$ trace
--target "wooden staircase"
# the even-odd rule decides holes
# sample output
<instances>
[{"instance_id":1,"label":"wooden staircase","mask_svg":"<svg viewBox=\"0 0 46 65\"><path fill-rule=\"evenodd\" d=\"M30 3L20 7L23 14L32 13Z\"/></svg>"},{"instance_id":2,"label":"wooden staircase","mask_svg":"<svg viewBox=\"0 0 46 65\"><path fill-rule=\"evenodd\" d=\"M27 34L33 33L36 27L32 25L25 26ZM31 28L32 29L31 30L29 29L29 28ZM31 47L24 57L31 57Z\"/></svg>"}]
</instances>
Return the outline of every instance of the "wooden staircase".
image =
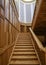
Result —
<instances>
[{"instance_id":1,"label":"wooden staircase","mask_svg":"<svg viewBox=\"0 0 46 65\"><path fill-rule=\"evenodd\" d=\"M19 35L17 41L17 42L14 47L11 55L9 61L8 65L40 65L37 55L34 48L33 44L31 40L31 37L29 33L19 33Z\"/></svg>"}]
</instances>

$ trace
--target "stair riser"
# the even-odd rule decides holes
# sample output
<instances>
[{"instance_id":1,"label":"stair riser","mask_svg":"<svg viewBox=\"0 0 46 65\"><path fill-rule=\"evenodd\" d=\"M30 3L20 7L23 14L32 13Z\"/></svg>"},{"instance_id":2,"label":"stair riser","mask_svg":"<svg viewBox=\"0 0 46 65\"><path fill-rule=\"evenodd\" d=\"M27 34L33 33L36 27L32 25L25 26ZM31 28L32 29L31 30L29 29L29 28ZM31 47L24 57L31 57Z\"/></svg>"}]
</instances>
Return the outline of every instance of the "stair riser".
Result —
<instances>
[{"instance_id":1,"label":"stair riser","mask_svg":"<svg viewBox=\"0 0 46 65\"><path fill-rule=\"evenodd\" d=\"M24 45L20 44L15 45L18 46L34 46L32 45L26 45L22 44Z\"/></svg>"},{"instance_id":2,"label":"stair riser","mask_svg":"<svg viewBox=\"0 0 46 65\"><path fill-rule=\"evenodd\" d=\"M14 56L24 56L22 55L27 56L33 56L37 54L11 54Z\"/></svg>"},{"instance_id":3,"label":"stair riser","mask_svg":"<svg viewBox=\"0 0 46 65\"><path fill-rule=\"evenodd\" d=\"M26 44L30 44L28 43L32 44L32 43L28 41L29 42L20 41L22 42L18 41L20 42L17 41L17 43L19 43L23 44L21 43Z\"/></svg>"},{"instance_id":4,"label":"stair riser","mask_svg":"<svg viewBox=\"0 0 46 65\"><path fill-rule=\"evenodd\" d=\"M16 44L33 44L30 42L26 42L22 41L24 42L18 42L18 40Z\"/></svg>"},{"instance_id":5,"label":"stair riser","mask_svg":"<svg viewBox=\"0 0 46 65\"><path fill-rule=\"evenodd\" d=\"M35 50L14 50L14 52L35 52Z\"/></svg>"},{"instance_id":6,"label":"stair riser","mask_svg":"<svg viewBox=\"0 0 46 65\"><path fill-rule=\"evenodd\" d=\"M35 49L32 47L15 47L15 49Z\"/></svg>"},{"instance_id":7,"label":"stair riser","mask_svg":"<svg viewBox=\"0 0 46 65\"><path fill-rule=\"evenodd\" d=\"M21 58L23 59L19 58L15 58L14 60L14 58L10 59L14 61L17 60L21 60L19 61L24 60L39 60L36 58Z\"/></svg>"},{"instance_id":8,"label":"stair riser","mask_svg":"<svg viewBox=\"0 0 46 65\"><path fill-rule=\"evenodd\" d=\"M38 64L8 64L11 65L40 65Z\"/></svg>"}]
</instances>

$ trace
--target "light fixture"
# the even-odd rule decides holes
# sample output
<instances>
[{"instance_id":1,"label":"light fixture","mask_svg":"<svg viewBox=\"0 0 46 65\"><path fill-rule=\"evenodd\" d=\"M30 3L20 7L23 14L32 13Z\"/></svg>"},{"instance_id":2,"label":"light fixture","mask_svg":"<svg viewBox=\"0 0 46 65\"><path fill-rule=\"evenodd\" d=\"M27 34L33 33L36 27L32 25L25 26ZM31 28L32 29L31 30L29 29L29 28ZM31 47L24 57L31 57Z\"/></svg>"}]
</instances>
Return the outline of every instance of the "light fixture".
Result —
<instances>
[{"instance_id":1,"label":"light fixture","mask_svg":"<svg viewBox=\"0 0 46 65\"><path fill-rule=\"evenodd\" d=\"M24 2L32 2L36 0L34 0L21 0Z\"/></svg>"}]
</instances>

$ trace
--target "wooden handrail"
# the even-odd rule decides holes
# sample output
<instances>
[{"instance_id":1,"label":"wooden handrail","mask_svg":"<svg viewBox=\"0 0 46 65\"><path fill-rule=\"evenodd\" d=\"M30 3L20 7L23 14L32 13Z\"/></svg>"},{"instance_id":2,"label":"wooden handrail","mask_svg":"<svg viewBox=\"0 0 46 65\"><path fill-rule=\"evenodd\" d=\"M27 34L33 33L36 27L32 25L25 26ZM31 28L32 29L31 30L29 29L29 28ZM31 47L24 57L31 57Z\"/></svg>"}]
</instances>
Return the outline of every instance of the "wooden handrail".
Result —
<instances>
[{"instance_id":1,"label":"wooden handrail","mask_svg":"<svg viewBox=\"0 0 46 65\"><path fill-rule=\"evenodd\" d=\"M31 28L29 28L30 31L32 35L38 46L40 50L44 51L46 54L46 47L43 47L42 43L41 42L37 37Z\"/></svg>"},{"instance_id":2,"label":"wooden handrail","mask_svg":"<svg viewBox=\"0 0 46 65\"><path fill-rule=\"evenodd\" d=\"M0 48L0 56L10 48L14 46L16 43L18 39L19 34L18 34L16 39L12 44L8 45L4 46L6 47Z\"/></svg>"},{"instance_id":3,"label":"wooden handrail","mask_svg":"<svg viewBox=\"0 0 46 65\"><path fill-rule=\"evenodd\" d=\"M5 16L5 19L16 29L19 33L19 30L8 20Z\"/></svg>"},{"instance_id":4,"label":"wooden handrail","mask_svg":"<svg viewBox=\"0 0 46 65\"><path fill-rule=\"evenodd\" d=\"M4 11L4 8L1 4L0 6Z\"/></svg>"},{"instance_id":5,"label":"wooden handrail","mask_svg":"<svg viewBox=\"0 0 46 65\"><path fill-rule=\"evenodd\" d=\"M19 31L9 20L5 17L1 15L0 16L2 19L6 19L15 29L19 32Z\"/></svg>"},{"instance_id":6,"label":"wooden handrail","mask_svg":"<svg viewBox=\"0 0 46 65\"><path fill-rule=\"evenodd\" d=\"M10 45L5 46L7 47L1 48L0 49L0 55L2 55L6 50L7 52L7 48L8 49L13 46L14 46L14 43Z\"/></svg>"}]
</instances>

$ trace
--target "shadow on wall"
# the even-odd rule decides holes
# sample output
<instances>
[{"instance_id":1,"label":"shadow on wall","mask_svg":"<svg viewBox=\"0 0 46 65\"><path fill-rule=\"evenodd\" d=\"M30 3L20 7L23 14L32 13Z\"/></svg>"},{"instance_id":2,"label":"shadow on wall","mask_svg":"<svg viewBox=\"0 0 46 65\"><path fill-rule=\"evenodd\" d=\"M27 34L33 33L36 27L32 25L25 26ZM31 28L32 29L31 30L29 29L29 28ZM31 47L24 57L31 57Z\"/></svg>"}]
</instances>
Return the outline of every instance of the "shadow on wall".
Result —
<instances>
[{"instance_id":1,"label":"shadow on wall","mask_svg":"<svg viewBox=\"0 0 46 65\"><path fill-rule=\"evenodd\" d=\"M41 41L43 46L46 47L46 36L42 35L44 36L38 36L39 40Z\"/></svg>"}]
</instances>

